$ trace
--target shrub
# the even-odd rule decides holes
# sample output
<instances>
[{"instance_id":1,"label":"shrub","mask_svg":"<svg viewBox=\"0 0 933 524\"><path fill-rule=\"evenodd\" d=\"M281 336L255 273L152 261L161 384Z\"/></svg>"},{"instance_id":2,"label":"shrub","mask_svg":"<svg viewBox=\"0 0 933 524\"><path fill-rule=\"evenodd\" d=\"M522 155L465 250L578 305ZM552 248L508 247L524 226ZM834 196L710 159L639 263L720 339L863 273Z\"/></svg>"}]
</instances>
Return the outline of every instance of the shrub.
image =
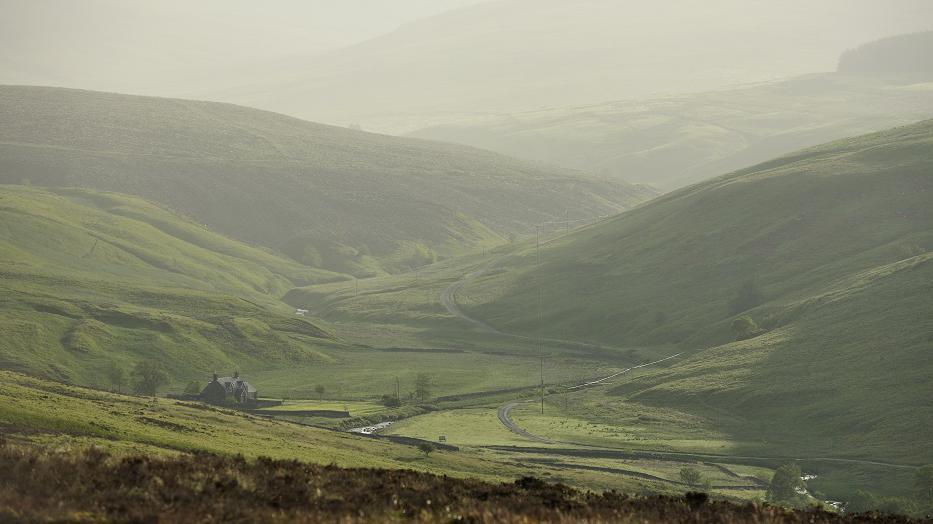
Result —
<instances>
[{"instance_id":1,"label":"shrub","mask_svg":"<svg viewBox=\"0 0 933 524\"><path fill-rule=\"evenodd\" d=\"M688 485L693 486L699 485L702 481L702 477L701 473L697 470L693 468L687 467L683 467L679 473L680 478L682 482Z\"/></svg>"},{"instance_id":2,"label":"shrub","mask_svg":"<svg viewBox=\"0 0 933 524\"><path fill-rule=\"evenodd\" d=\"M766 493L767 500L775 502L780 502L789 501L795 498L799 495L798 491L805 488L804 482L801 478L801 471L798 465L792 463L783 465L776 470Z\"/></svg>"},{"instance_id":3,"label":"shrub","mask_svg":"<svg viewBox=\"0 0 933 524\"><path fill-rule=\"evenodd\" d=\"M762 332L757 323L751 317L746 315L737 318L732 322L731 327L733 333L736 341L746 340L754 337L758 335Z\"/></svg>"},{"instance_id":4,"label":"shrub","mask_svg":"<svg viewBox=\"0 0 933 524\"><path fill-rule=\"evenodd\" d=\"M399 407L401 404L400 400L397 397L387 394L382 396L381 401L382 405L386 407Z\"/></svg>"},{"instance_id":5,"label":"shrub","mask_svg":"<svg viewBox=\"0 0 933 524\"><path fill-rule=\"evenodd\" d=\"M132 372L134 392L140 395L155 395L158 388L162 386L168 382L169 378L162 365L154 361L140 361L134 368Z\"/></svg>"},{"instance_id":6,"label":"shrub","mask_svg":"<svg viewBox=\"0 0 933 524\"><path fill-rule=\"evenodd\" d=\"M184 390L184 394L189 395L196 395L200 394L202 388L198 381L192 381L187 384Z\"/></svg>"}]
</instances>

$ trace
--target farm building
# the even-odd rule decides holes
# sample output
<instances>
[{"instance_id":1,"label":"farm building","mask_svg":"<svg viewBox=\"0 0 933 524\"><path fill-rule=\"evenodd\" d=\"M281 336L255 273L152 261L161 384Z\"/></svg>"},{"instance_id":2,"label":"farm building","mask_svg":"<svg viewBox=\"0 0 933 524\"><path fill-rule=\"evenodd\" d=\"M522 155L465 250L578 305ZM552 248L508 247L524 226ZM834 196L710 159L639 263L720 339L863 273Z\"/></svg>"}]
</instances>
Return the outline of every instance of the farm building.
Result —
<instances>
[{"instance_id":1,"label":"farm building","mask_svg":"<svg viewBox=\"0 0 933 524\"><path fill-rule=\"evenodd\" d=\"M232 377L220 377L215 373L213 378L201 392L199 396L202 401L217 404L239 403L240 404L255 403L258 398L258 393L255 387L239 377L239 372L235 372Z\"/></svg>"}]
</instances>

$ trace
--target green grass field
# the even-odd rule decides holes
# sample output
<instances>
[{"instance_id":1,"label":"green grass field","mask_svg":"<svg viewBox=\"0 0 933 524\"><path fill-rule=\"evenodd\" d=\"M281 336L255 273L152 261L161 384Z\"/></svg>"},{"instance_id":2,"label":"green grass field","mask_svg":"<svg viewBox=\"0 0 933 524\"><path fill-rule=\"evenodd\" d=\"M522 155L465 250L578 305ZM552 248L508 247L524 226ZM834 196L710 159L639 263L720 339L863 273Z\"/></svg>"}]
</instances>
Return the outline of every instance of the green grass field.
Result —
<instances>
[{"instance_id":1,"label":"green grass field","mask_svg":"<svg viewBox=\"0 0 933 524\"><path fill-rule=\"evenodd\" d=\"M265 409L280 411L312 411L316 410L325 411L348 411L352 417L371 415L385 410L385 407L380 404L374 402L354 401L324 400L285 400L282 405L270 407ZM261 408L259 412L264 411Z\"/></svg>"}]
</instances>

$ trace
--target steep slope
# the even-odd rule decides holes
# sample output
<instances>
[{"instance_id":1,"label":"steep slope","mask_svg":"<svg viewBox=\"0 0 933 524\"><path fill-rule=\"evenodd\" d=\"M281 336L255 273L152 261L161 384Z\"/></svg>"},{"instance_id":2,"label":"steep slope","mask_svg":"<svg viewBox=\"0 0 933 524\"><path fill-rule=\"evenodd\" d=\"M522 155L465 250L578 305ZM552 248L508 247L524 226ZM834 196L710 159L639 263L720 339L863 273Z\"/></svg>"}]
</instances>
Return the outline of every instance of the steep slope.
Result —
<instances>
[{"instance_id":1,"label":"steep slope","mask_svg":"<svg viewBox=\"0 0 933 524\"><path fill-rule=\"evenodd\" d=\"M406 270L441 257L503 242L506 235L527 233L534 224L574 209L588 216L611 213L654 194L643 187L536 166L473 148L384 136L310 123L271 113L222 104L118 95L52 88L4 87L0 89L0 182L82 187L136 194L164 204L233 237L278 249L307 265L360 274Z\"/></svg>"},{"instance_id":2,"label":"steep slope","mask_svg":"<svg viewBox=\"0 0 933 524\"><path fill-rule=\"evenodd\" d=\"M531 335L585 339L630 346L672 344L693 352L669 370L652 372L617 391L633 400L738 418L728 430L797 452L805 450L893 460L930 461L933 457L918 439L933 430L933 407L928 403L933 339L933 120L814 148L669 194L599 225L587 228L541 247L539 266L532 247L501 261L502 268L464 286L461 304L469 313L501 329ZM761 327L736 331L733 320L746 315Z\"/></svg>"},{"instance_id":3,"label":"steep slope","mask_svg":"<svg viewBox=\"0 0 933 524\"><path fill-rule=\"evenodd\" d=\"M258 76L251 84L203 94L209 98L269 109L309 119L344 125L355 121L365 128L399 133L449 115L528 110L670 93L692 92L834 69L840 50L892 34L929 29L933 6L923 0L899 0L883 3L867 0L784 1L712 0L698 4L676 0L651 1L583 0L503 0L485 2L407 24L393 33L323 55L298 58Z\"/></svg>"},{"instance_id":4,"label":"steep slope","mask_svg":"<svg viewBox=\"0 0 933 524\"><path fill-rule=\"evenodd\" d=\"M141 359L156 359L164 364L175 380L206 377L213 369L272 368L325 359L318 348L336 343L332 336L311 322L299 318L277 298L295 284L337 280L348 277L310 268L266 251L235 242L135 197L75 189L42 190L20 186L0 186L0 355L0 368L17 370L83 384L108 385L108 372L114 363L127 370Z\"/></svg>"},{"instance_id":5,"label":"steep slope","mask_svg":"<svg viewBox=\"0 0 933 524\"><path fill-rule=\"evenodd\" d=\"M933 84L918 82L889 83L866 75L816 74L783 81L726 90L643 100L625 101L464 119L415 131L412 136L472 145L531 160L579 169L671 190L732 170L743 168L808 146L910 123L933 116Z\"/></svg>"}]
</instances>

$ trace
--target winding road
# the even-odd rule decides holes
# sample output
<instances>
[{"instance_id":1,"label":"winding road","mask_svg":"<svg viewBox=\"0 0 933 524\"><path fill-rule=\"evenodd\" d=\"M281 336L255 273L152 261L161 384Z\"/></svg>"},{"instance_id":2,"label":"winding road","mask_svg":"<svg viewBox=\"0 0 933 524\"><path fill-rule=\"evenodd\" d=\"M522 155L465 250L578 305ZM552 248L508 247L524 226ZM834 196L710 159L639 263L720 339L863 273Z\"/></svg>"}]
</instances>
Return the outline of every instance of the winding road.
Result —
<instances>
[{"instance_id":1,"label":"winding road","mask_svg":"<svg viewBox=\"0 0 933 524\"><path fill-rule=\"evenodd\" d=\"M511 401L499 407L497 413L498 420L508 429L512 432L526 439L543 443L554 444L558 442L527 432L510 419L510 413L512 409L521 404L534 402L536 401Z\"/></svg>"}]
</instances>

